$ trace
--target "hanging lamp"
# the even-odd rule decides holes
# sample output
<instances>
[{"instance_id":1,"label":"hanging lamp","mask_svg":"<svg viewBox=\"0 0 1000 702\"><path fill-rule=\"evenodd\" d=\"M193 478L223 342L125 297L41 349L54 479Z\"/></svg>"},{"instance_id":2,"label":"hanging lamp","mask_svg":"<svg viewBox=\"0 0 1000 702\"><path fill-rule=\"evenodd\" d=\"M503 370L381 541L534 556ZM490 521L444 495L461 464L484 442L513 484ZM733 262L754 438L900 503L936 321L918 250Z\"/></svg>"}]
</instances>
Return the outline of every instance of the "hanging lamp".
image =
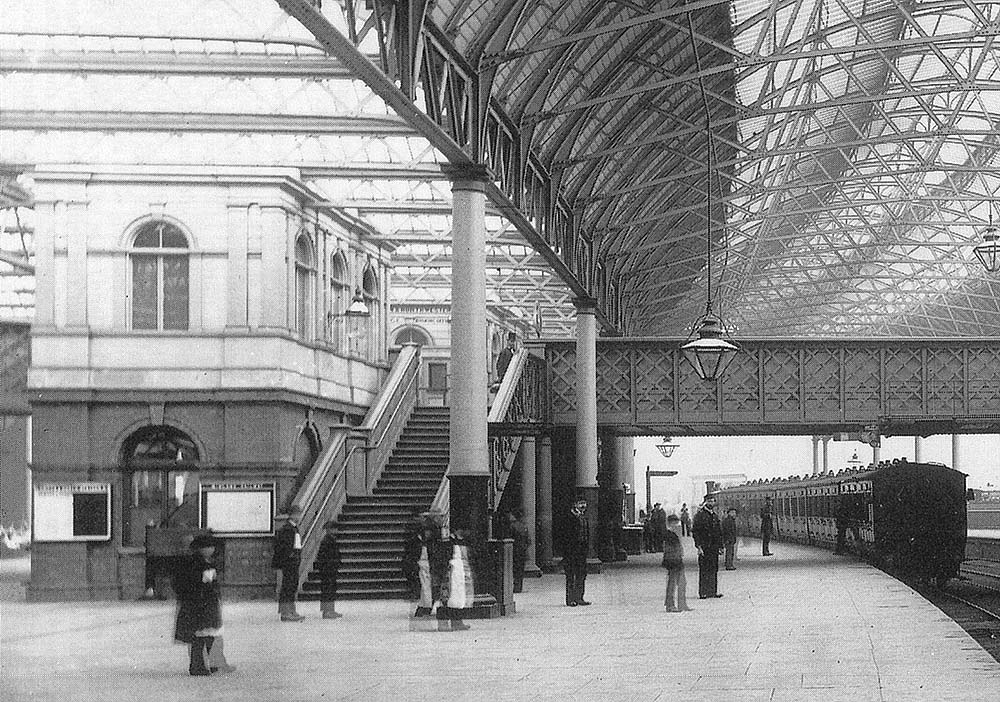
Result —
<instances>
[{"instance_id":1,"label":"hanging lamp","mask_svg":"<svg viewBox=\"0 0 1000 702\"><path fill-rule=\"evenodd\" d=\"M1000 268L1000 228L993 226L992 217L992 208L990 208L989 225L983 232L983 243L975 246L973 250L975 255L980 262L989 273L996 273Z\"/></svg>"}]
</instances>

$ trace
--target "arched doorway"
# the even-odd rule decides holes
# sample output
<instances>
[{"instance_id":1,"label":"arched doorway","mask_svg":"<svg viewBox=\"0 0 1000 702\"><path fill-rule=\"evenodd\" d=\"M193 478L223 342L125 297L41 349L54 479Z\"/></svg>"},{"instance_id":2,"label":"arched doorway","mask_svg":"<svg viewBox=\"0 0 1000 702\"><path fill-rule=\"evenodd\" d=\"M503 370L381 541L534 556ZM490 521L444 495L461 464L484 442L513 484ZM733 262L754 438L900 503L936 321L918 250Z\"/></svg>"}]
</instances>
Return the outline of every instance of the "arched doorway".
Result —
<instances>
[{"instance_id":1,"label":"arched doorway","mask_svg":"<svg viewBox=\"0 0 1000 702\"><path fill-rule=\"evenodd\" d=\"M200 458L198 449L192 438L180 430L166 425L145 426L130 435L122 444L120 459L123 475L123 523L122 540L124 546L143 546L145 541L146 526L196 528L198 524L198 465Z\"/></svg>"}]
</instances>

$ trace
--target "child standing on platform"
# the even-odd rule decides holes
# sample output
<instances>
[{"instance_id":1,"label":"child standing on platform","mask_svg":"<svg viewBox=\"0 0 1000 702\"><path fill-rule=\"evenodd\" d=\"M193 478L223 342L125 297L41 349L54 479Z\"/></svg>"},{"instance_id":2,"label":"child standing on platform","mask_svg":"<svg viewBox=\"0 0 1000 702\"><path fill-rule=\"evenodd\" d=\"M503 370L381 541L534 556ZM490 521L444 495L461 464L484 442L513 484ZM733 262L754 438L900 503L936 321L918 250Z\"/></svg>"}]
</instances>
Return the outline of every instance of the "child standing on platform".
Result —
<instances>
[{"instance_id":1,"label":"child standing on platform","mask_svg":"<svg viewBox=\"0 0 1000 702\"><path fill-rule=\"evenodd\" d=\"M325 533L318 550L316 558L316 565L321 577L321 610L323 619L332 619L341 618L341 614L335 611L338 575L341 558L337 535L339 523L334 520L329 520L324 525Z\"/></svg>"},{"instance_id":2,"label":"child standing on platform","mask_svg":"<svg viewBox=\"0 0 1000 702\"><path fill-rule=\"evenodd\" d=\"M721 523L723 543L725 554L725 570L735 570L735 555L737 539L737 526L736 522L737 508L731 507L726 510L726 514Z\"/></svg>"},{"instance_id":3,"label":"child standing on platform","mask_svg":"<svg viewBox=\"0 0 1000 702\"><path fill-rule=\"evenodd\" d=\"M667 612L675 612L690 611L686 601L686 580L683 561L683 547L677 532L681 529L681 522L678 516L671 513L666 520L667 528L664 535L662 565L668 572L664 605Z\"/></svg>"}]
</instances>

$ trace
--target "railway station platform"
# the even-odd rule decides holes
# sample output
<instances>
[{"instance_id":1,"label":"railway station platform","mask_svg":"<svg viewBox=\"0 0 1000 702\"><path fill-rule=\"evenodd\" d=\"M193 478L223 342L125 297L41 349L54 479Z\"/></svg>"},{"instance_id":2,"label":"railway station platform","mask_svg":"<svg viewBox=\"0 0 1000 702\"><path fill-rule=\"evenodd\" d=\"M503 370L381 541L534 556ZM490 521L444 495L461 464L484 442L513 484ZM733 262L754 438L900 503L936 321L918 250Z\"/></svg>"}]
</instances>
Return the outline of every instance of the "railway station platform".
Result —
<instances>
[{"instance_id":1,"label":"railway station platform","mask_svg":"<svg viewBox=\"0 0 1000 702\"><path fill-rule=\"evenodd\" d=\"M220 702L338 700L640 700L818 702L990 701L1000 700L1000 666L959 627L906 586L866 564L802 546L775 543L773 557L761 558L759 542L745 541L737 571L719 571L721 600L698 600L694 548L687 538L689 613L665 613L662 605L665 575L655 554L634 557L587 579L589 607L565 608L561 574L526 580L514 616L470 622L471 630L458 632L410 632L407 604L401 601L351 601L341 604L342 620L321 620L316 602L299 603L305 622L279 624L274 602L225 602L225 650L236 671L203 679L186 675L186 648L171 643L173 604L169 602L25 603L17 578L24 574L6 561L0 606L0 699L15 701L211 700Z\"/></svg>"}]
</instances>

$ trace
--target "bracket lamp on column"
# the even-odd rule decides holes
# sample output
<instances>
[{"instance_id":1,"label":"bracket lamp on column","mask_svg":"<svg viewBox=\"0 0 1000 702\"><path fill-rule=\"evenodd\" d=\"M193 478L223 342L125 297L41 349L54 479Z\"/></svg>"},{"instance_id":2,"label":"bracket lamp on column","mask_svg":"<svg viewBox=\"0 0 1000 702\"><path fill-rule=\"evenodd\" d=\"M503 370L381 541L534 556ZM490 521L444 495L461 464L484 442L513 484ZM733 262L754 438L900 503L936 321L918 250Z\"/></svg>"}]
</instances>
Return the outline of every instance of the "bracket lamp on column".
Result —
<instances>
[{"instance_id":1,"label":"bracket lamp on column","mask_svg":"<svg viewBox=\"0 0 1000 702\"><path fill-rule=\"evenodd\" d=\"M713 242L712 227L713 221L712 190L714 151L712 135L711 114L703 80L698 47L691 17L691 13L687 13L690 39L698 71L698 80L705 113L707 149L706 227L707 237L707 301L705 314L695 321L691 335L681 349L687 359L702 380L715 381L721 376L740 350L737 346L723 338L724 326L721 319L713 313L712 282L712 248Z\"/></svg>"},{"instance_id":2,"label":"bracket lamp on column","mask_svg":"<svg viewBox=\"0 0 1000 702\"><path fill-rule=\"evenodd\" d=\"M992 225L992 213L990 226L983 233L983 243L974 247L974 253L980 262L989 273L995 273L1000 270L1000 228L996 227Z\"/></svg>"}]
</instances>

